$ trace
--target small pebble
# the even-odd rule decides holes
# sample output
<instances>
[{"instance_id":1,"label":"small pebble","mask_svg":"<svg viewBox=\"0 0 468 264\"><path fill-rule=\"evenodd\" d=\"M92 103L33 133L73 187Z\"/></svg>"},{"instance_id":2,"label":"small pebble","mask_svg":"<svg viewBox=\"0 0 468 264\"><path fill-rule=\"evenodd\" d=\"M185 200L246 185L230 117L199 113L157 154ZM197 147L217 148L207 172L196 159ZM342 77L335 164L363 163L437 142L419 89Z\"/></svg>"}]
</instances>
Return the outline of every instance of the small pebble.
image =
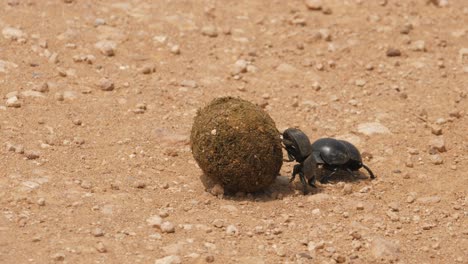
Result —
<instances>
[{"instance_id":1,"label":"small pebble","mask_svg":"<svg viewBox=\"0 0 468 264\"><path fill-rule=\"evenodd\" d=\"M162 219L159 215L155 215L150 217L145 221L147 222L149 226L153 227L160 228L161 225L163 220Z\"/></svg>"},{"instance_id":2,"label":"small pebble","mask_svg":"<svg viewBox=\"0 0 468 264\"><path fill-rule=\"evenodd\" d=\"M401 51L399 49L393 48L389 48L388 50L387 48L386 55L389 57L394 57L401 56Z\"/></svg>"},{"instance_id":3,"label":"small pebble","mask_svg":"<svg viewBox=\"0 0 468 264\"><path fill-rule=\"evenodd\" d=\"M440 165L443 164L443 158L438 154L434 154L436 155L431 155L431 158L430 159L432 164L436 165Z\"/></svg>"},{"instance_id":4,"label":"small pebble","mask_svg":"<svg viewBox=\"0 0 468 264\"><path fill-rule=\"evenodd\" d=\"M364 205L363 204L359 202L358 204L357 202L356 209L359 210L364 210Z\"/></svg>"},{"instance_id":5,"label":"small pebble","mask_svg":"<svg viewBox=\"0 0 468 264\"><path fill-rule=\"evenodd\" d=\"M20 108L21 106L22 105L17 96L11 96L13 97L9 97L6 102L6 106L9 107L16 108Z\"/></svg>"},{"instance_id":6,"label":"small pebble","mask_svg":"<svg viewBox=\"0 0 468 264\"><path fill-rule=\"evenodd\" d=\"M388 205L391 210L395 212L398 212L399 211L399 207L400 207L398 203L396 202L390 202Z\"/></svg>"},{"instance_id":7,"label":"small pebble","mask_svg":"<svg viewBox=\"0 0 468 264\"><path fill-rule=\"evenodd\" d=\"M452 117L458 118L457 119L462 117L462 112L457 110L453 110L449 112L449 116Z\"/></svg>"},{"instance_id":8,"label":"small pebble","mask_svg":"<svg viewBox=\"0 0 468 264\"><path fill-rule=\"evenodd\" d=\"M210 26L206 26L202 27L201 31L202 35L210 37L217 37L218 35L218 31L216 27L212 25L208 25Z\"/></svg>"},{"instance_id":9,"label":"small pebble","mask_svg":"<svg viewBox=\"0 0 468 264\"><path fill-rule=\"evenodd\" d=\"M372 188L370 186L366 186L362 188L358 191L361 193L368 193Z\"/></svg>"},{"instance_id":10,"label":"small pebble","mask_svg":"<svg viewBox=\"0 0 468 264\"><path fill-rule=\"evenodd\" d=\"M85 180L80 183L80 187L84 189L91 189L92 187L92 183L88 181Z\"/></svg>"},{"instance_id":11,"label":"small pebble","mask_svg":"<svg viewBox=\"0 0 468 264\"><path fill-rule=\"evenodd\" d=\"M209 255L205 257L205 261L208 263L212 263L216 260L215 259L213 255Z\"/></svg>"},{"instance_id":12,"label":"small pebble","mask_svg":"<svg viewBox=\"0 0 468 264\"><path fill-rule=\"evenodd\" d=\"M213 221L213 225L218 228L220 228L224 227L224 221L220 219L216 219Z\"/></svg>"},{"instance_id":13,"label":"small pebble","mask_svg":"<svg viewBox=\"0 0 468 264\"><path fill-rule=\"evenodd\" d=\"M63 77L67 77L68 73L67 75L67 72L64 68L58 67L57 70L59 76Z\"/></svg>"},{"instance_id":14,"label":"small pebble","mask_svg":"<svg viewBox=\"0 0 468 264\"><path fill-rule=\"evenodd\" d=\"M231 72L231 75L240 75L238 74L243 73L247 72L247 68L248 64L247 61L243 60L237 60L234 64L233 68Z\"/></svg>"},{"instance_id":15,"label":"small pebble","mask_svg":"<svg viewBox=\"0 0 468 264\"><path fill-rule=\"evenodd\" d=\"M100 253L106 253L107 251L107 249L103 243L104 242L98 242L96 245L96 250Z\"/></svg>"},{"instance_id":16,"label":"small pebble","mask_svg":"<svg viewBox=\"0 0 468 264\"><path fill-rule=\"evenodd\" d=\"M153 263L155 264L181 264L182 262L181 258L179 256L175 255L172 255L168 256L158 259Z\"/></svg>"},{"instance_id":17,"label":"small pebble","mask_svg":"<svg viewBox=\"0 0 468 264\"><path fill-rule=\"evenodd\" d=\"M402 28L400 31L401 34L409 34L412 29L413 29L413 25L409 23L406 23Z\"/></svg>"},{"instance_id":18,"label":"small pebble","mask_svg":"<svg viewBox=\"0 0 468 264\"><path fill-rule=\"evenodd\" d=\"M405 162L405 166L409 168L413 168L414 166L414 164L411 158L411 156L409 156Z\"/></svg>"},{"instance_id":19,"label":"small pebble","mask_svg":"<svg viewBox=\"0 0 468 264\"><path fill-rule=\"evenodd\" d=\"M365 85L367 82L368 81L361 79L359 79L355 81L356 86L361 87L365 86Z\"/></svg>"},{"instance_id":20,"label":"small pebble","mask_svg":"<svg viewBox=\"0 0 468 264\"><path fill-rule=\"evenodd\" d=\"M175 55L179 55L180 53L180 46L178 45L174 45L170 48L170 52Z\"/></svg>"},{"instance_id":21,"label":"small pebble","mask_svg":"<svg viewBox=\"0 0 468 264\"><path fill-rule=\"evenodd\" d=\"M447 0L428 0L427 3L431 3L435 5L436 6L440 7L444 7L448 5L449 3L449 1Z\"/></svg>"},{"instance_id":22,"label":"small pebble","mask_svg":"<svg viewBox=\"0 0 468 264\"><path fill-rule=\"evenodd\" d=\"M106 25L106 21L102 18L96 18L94 22L94 26L96 27L104 25Z\"/></svg>"},{"instance_id":23,"label":"small pebble","mask_svg":"<svg viewBox=\"0 0 468 264\"><path fill-rule=\"evenodd\" d=\"M408 153L411 155L417 155L419 154L419 150L415 148L408 148Z\"/></svg>"},{"instance_id":24,"label":"small pebble","mask_svg":"<svg viewBox=\"0 0 468 264\"><path fill-rule=\"evenodd\" d=\"M156 69L154 65L151 64L147 64L143 66L139 71L140 73L145 74L145 75L150 74L156 71Z\"/></svg>"},{"instance_id":25,"label":"small pebble","mask_svg":"<svg viewBox=\"0 0 468 264\"><path fill-rule=\"evenodd\" d=\"M46 204L45 199L44 198L40 198L37 200L37 204L40 206L45 206Z\"/></svg>"},{"instance_id":26,"label":"small pebble","mask_svg":"<svg viewBox=\"0 0 468 264\"><path fill-rule=\"evenodd\" d=\"M2 34L5 39L17 41L21 42L22 39L23 41L26 37L26 34L21 30L17 28L11 27L6 27L2 29Z\"/></svg>"},{"instance_id":27,"label":"small pebble","mask_svg":"<svg viewBox=\"0 0 468 264\"><path fill-rule=\"evenodd\" d=\"M442 135L442 127L438 125L432 125L431 128L431 133L435 135Z\"/></svg>"},{"instance_id":28,"label":"small pebble","mask_svg":"<svg viewBox=\"0 0 468 264\"><path fill-rule=\"evenodd\" d=\"M40 157L40 153L37 151L32 150L28 150L24 152L25 157L29 160L34 160L39 158Z\"/></svg>"},{"instance_id":29,"label":"small pebble","mask_svg":"<svg viewBox=\"0 0 468 264\"><path fill-rule=\"evenodd\" d=\"M94 237L100 237L104 235L104 233L102 229L100 228L94 228L91 233Z\"/></svg>"},{"instance_id":30,"label":"small pebble","mask_svg":"<svg viewBox=\"0 0 468 264\"><path fill-rule=\"evenodd\" d=\"M319 30L319 34L320 33L322 39L328 42L332 41L332 37L329 29L323 28Z\"/></svg>"},{"instance_id":31,"label":"small pebble","mask_svg":"<svg viewBox=\"0 0 468 264\"><path fill-rule=\"evenodd\" d=\"M387 211L386 213L389 218L392 222L396 222L399 221L399 217L395 212L390 210L391 211Z\"/></svg>"},{"instance_id":32,"label":"small pebble","mask_svg":"<svg viewBox=\"0 0 468 264\"><path fill-rule=\"evenodd\" d=\"M108 56L114 56L117 45L114 41L106 40L101 40L95 44L95 46L103 55Z\"/></svg>"},{"instance_id":33,"label":"small pebble","mask_svg":"<svg viewBox=\"0 0 468 264\"><path fill-rule=\"evenodd\" d=\"M322 1L320 0L305 0L305 4L308 9L311 10L317 11L322 9Z\"/></svg>"},{"instance_id":34,"label":"small pebble","mask_svg":"<svg viewBox=\"0 0 468 264\"><path fill-rule=\"evenodd\" d=\"M114 84L110 79L106 78L101 78L99 81L98 85L101 90L106 91L110 91L114 90Z\"/></svg>"},{"instance_id":35,"label":"small pebble","mask_svg":"<svg viewBox=\"0 0 468 264\"><path fill-rule=\"evenodd\" d=\"M352 193L353 192L352 187L352 185L348 183L344 185L343 190L343 194L348 195Z\"/></svg>"},{"instance_id":36,"label":"small pebble","mask_svg":"<svg viewBox=\"0 0 468 264\"><path fill-rule=\"evenodd\" d=\"M414 51L421 52L425 52L427 51L425 43L426 42L422 40L418 40L418 41L413 42L410 47L411 50Z\"/></svg>"},{"instance_id":37,"label":"small pebble","mask_svg":"<svg viewBox=\"0 0 468 264\"><path fill-rule=\"evenodd\" d=\"M439 136L440 137L434 137L429 143L429 153L432 154L442 153L447 151L445 144L445 141L443 137Z\"/></svg>"},{"instance_id":38,"label":"small pebble","mask_svg":"<svg viewBox=\"0 0 468 264\"><path fill-rule=\"evenodd\" d=\"M238 227L236 227L233 225L229 225L228 227L227 225L226 232L229 235L237 235L239 232L237 228Z\"/></svg>"},{"instance_id":39,"label":"small pebble","mask_svg":"<svg viewBox=\"0 0 468 264\"><path fill-rule=\"evenodd\" d=\"M56 94L55 92L54 98L58 101L64 101L65 97L64 99L64 94L61 92L57 92Z\"/></svg>"},{"instance_id":40,"label":"small pebble","mask_svg":"<svg viewBox=\"0 0 468 264\"><path fill-rule=\"evenodd\" d=\"M74 125L78 126L82 125L82 121L79 119L73 119L72 122Z\"/></svg>"},{"instance_id":41,"label":"small pebble","mask_svg":"<svg viewBox=\"0 0 468 264\"><path fill-rule=\"evenodd\" d=\"M55 261L64 261L65 259L65 254L63 253L57 253L53 255L52 254L52 259Z\"/></svg>"},{"instance_id":42,"label":"small pebble","mask_svg":"<svg viewBox=\"0 0 468 264\"><path fill-rule=\"evenodd\" d=\"M337 262L335 263L345 263L346 261L346 257L342 255L335 253L337 254L333 254L332 258Z\"/></svg>"},{"instance_id":43,"label":"small pebble","mask_svg":"<svg viewBox=\"0 0 468 264\"><path fill-rule=\"evenodd\" d=\"M32 89L33 91L42 92L40 93L45 93L49 91L49 86L47 82L45 82L39 85L35 85Z\"/></svg>"},{"instance_id":44,"label":"small pebble","mask_svg":"<svg viewBox=\"0 0 468 264\"><path fill-rule=\"evenodd\" d=\"M184 87L193 88L197 88L198 86L198 84L193 80L183 80L182 82L181 80L180 86Z\"/></svg>"},{"instance_id":45,"label":"small pebble","mask_svg":"<svg viewBox=\"0 0 468 264\"><path fill-rule=\"evenodd\" d=\"M163 233L174 233L175 231L175 227L171 222L167 221L166 221L161 224L160 228Z\"/></svg>"},{"instance_id":46,"label":"small pebble","mask_svg":"<svg viewBox=\"0 0 468 264\"><path fill-rule=\"evenodd\" d=\"M23 154L24 152L24 146L20 144L16 145L15 146L14 152L19 154Z\"/></svg>"}]
</instances>

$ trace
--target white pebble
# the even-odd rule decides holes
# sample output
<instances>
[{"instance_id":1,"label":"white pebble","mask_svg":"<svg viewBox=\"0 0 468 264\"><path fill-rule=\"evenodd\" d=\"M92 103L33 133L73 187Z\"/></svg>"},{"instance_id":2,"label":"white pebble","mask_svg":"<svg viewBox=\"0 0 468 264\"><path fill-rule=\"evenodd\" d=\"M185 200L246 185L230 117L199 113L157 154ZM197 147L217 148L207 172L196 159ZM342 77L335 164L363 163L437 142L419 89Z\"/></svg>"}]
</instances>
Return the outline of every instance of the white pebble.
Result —
<instances>
[{"instance_id":1,"label":"white pebble","mask_svg":"<svg viewBox=\"0 0 468 264\"><path fill-rule=\"evenodd\" d=\"M386 127L380 123L376 122L373 122L369 123L362 123L358 125L358 132L369 136L375 134L389 134L390 132L390 130Z\"/></svg>"},{"instance_id":2,"label":"white pebble","mask_svg":"<svg viewBox=\"0 0 468 264\"><path fill-rule=\"evenodd\" d=\"M96 43L95 46L103 55L108 56L113 56L115 55L115 51L117 47L117 44L113 41L107 40L103 40Z\"/></svg>"},{"instance_id":3,"label":"white pebble","mask_svg":"<svg viewBox=\"0 0 468 264\"><path fill-rule=\"evenodd\" d=\"M160 228L163 233L174 233L175 231L175 226L170 222L166 221L161 224Z\"/></svg>"},{"instance_id":4,"label":"white pebble","mask_svg":"<svg viewBox=\"0 0 468 264\"><path fill-rule=\"evenodd\" d=\"M322 9L322 1L320 0L305 0L305 4L308 9L311 10L315 10L313 11L320 10Z\"/></svg>"},{"instance_id":5,"label":"white pebble","mask_svg":"<svg viewBox=\"0 0 468 264\"><path fill-rule=\"evenodd\" d=\"M8 107L17 108L21 107L21 105L22 105L17 96L13 96L9 98L8 98L6 102L6 106Z\"/></svg>"},{"instance_id":6,"label":"white pebble","mask_svg":"<svg viewBox=\"0 0 468 264\"><path fill-rule=\"evenodd\" d=\"M237 228L238 227L236 227L233 225L229 225L228 227L227 225L226 232L227 234L232 235L237 235L239 232Z\"/></svg>"},{"instance_id":7,"label":"white pebble","mask_svg":"<svg viewBox=\"0 0 468 264\"><path fill-rule=\"evenodd\" d=\"M7 39L12 40L18 41L25 38L26 36L26 34L21 30L17 28L11 27L5 27L4 29L3 27L2 33L3 37Z\"/></svg>"},{"instance_id":8,"label":"white pebble","mask_svg":"<svg viewBox=\"0 0 468 264\"><path fill-rule=\"evenodd\" d=\"M182 262L180 257L176 255L171 255L163 258L157 259L155 262L155 264L178 264L182 263Z\"/></svg>"},{"instance_id":9,"label":"white pebble","mask_svg":"<svg viewBox=\"0 0 468 264\"><path fill-rule=\"evenodd\" d=\"M173 45L170 49L170 51L171 53L176 55L180 54L180 46L178 45Z\"/></svg>"},{"instance_id":10,"label":"white pebble","mask_svg":"<svg viewBox=\"0 0 468 264\"><path fill-rule=\"evenodd\" d=\"M155 215L150 217L145 221L147 222L149 226L154 227L160 228L162 223L162 219L159 215Z\"/></svg>"},{"instance_id":11,"label":"white pebble","mask_svg":"<svg viewBox=\"0 0 468 264\"><path fill-rule=\"evenodd\" d=\"M218 31L216 27L212 25L208 25L210 26L204 26L201 30L202 35L204 35L210 37L217 37L218 35Z\"/></svg>"}]
</instances>

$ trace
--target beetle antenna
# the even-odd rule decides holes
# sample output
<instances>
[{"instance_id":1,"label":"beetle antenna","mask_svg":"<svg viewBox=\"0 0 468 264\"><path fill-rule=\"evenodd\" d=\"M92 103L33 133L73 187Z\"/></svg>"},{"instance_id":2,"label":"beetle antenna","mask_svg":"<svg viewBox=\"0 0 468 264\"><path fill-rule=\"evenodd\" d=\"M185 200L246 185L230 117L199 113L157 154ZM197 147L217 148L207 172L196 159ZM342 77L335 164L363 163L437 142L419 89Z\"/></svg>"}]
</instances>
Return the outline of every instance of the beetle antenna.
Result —
<instances>
[{"instance_id":1,"label":"beetle antenna","mask_svg":"<svg viewBox=\"0 0 468 264\"><path fill-rule=\"evenodd\" d=\"M371 171L369 167L368 167L364 164L361 165L367 170L370 175L370 178L373 179L375 178L375 176L372 171Z\"/></svg>"}]
</instances>

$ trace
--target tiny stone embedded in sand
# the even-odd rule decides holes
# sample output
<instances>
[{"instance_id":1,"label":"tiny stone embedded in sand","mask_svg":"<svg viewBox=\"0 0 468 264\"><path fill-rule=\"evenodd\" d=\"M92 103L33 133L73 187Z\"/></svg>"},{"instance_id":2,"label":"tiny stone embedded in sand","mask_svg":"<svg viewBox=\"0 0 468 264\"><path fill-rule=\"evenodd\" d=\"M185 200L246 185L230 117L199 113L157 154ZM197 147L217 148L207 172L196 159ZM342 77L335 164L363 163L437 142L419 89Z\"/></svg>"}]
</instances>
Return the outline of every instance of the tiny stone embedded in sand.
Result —
<instances>
[{"instance_id":1,"label":"tiny stone embedded in sand","mask_svg":"<svg viewBox=\"0 0 468 264\"><path fill-rule=\"evenodd\" d=\"M99 81L98 85L101 90L106 91L110 91L114 90L114 85L113 81L108 78L101 78Z\"/></svg>"},{"instance_id":2,"label":"tiny stone embedded in sand","mask_svg":"<svg viewBox=\"0 0 468 264\"><path fill-rule=\"evenodd\" d=\"M117 44L116 42L108 40L101 40L95 44L95 46L103 55L108 56L114 56L116 52Z\"/></svg>"}]
</instances>

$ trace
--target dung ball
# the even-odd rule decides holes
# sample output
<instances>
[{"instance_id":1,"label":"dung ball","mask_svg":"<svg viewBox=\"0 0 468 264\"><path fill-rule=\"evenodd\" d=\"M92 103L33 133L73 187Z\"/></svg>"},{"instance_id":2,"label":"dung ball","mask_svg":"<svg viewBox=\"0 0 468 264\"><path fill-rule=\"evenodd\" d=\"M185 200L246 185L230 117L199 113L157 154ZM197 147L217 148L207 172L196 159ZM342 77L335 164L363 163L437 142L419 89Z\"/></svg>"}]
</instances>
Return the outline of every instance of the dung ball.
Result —
<instances>
[{"instance_id":1,"label":"dung ball","mask_svg":"<svg viewBox=\"0 0 468 264\"><path fill-rule=\"evenodd\" d=\"M258 106L239 98L228 97L216 98L203 108L198 110L191 131L191 147L194 158L205 175L214 182L222 185L227 192L253 192L258 191L270 185L275 179L282 165L283 158L281 140L280 135L272 118Z\"/></svg>"}]
</instances>

